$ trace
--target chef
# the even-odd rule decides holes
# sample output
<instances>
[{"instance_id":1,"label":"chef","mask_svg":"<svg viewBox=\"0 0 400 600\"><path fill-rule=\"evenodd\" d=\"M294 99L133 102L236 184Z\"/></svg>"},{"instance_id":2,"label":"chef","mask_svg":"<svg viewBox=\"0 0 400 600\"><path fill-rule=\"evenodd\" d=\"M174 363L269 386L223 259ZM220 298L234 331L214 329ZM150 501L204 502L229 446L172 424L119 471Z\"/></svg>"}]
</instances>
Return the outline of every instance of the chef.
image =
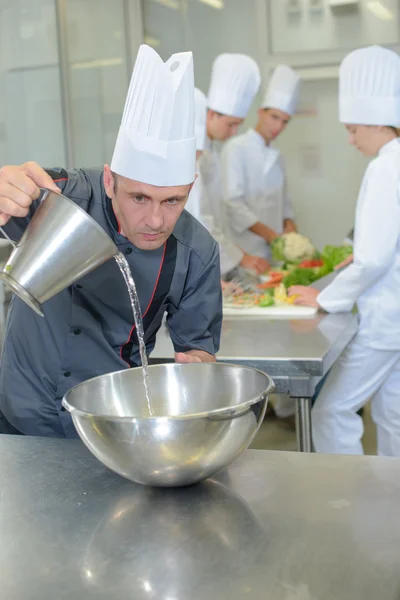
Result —
<instances>
[{"instance_id":1,"label":"chef","mask_svg":"<svg viewBox=\"0 0 400 600\"><path fill-rule=\"evenodd\" d=\"M210 233L219 245L222 276L226 275L236 264L235 256L241 258L242 254L229 239L224 236L223 231L217 226L212 213L204 209L204 186L201 174L199 168L199 161L204 151L206 139L207 100L205 94L197 88L195 88L195 125L196 147L196 165L197 177L190 192L188 201L185 207ZM222 278L221 285L223 290L231 285Z\"/></svg>"},{"instance_id":2,"label":"chef","mask_svg":"<svg viewBox=\"0 0 400 600\"><path fill-rule=\"evenodd\" d=\"M350 143L366 156L377 156L369 163L362 182L356 208L353 262L335 278L333 282L320 293L313 288L293 287L289 294L296 295L298 304L316 306L333 313L352 310L357 303L360 320L358 332L328 376L312 410L313 440L316 451L329 453L362 454L363 421L356 412L371 399L372 417L377 427L378 455L400 456L400 304L399 300L400 280L400 142L396 128L400 126L400 58L396 53L378 46L374 46L354 51L345 58L340 68L339 83L339 118L348 131Z\"/></svg>"},{"instance_id":3,"label":"chef","mask_svg":"<svg viewBox=\"0 0 400 600\"><path fill-rule=\"evenodd\" d=\"M203 223L213 223L210 231L218 240L220 246L221 260L221 271L224 278L229 278L229 274L238 266L261 273L265 272L269 266L266 261L243 251L241 247L232 242L227 224L223 202L223 188L219 153L215 145L237 134L238 128L246 116L257 93L260 83L259 69L255 61L246 55L238 54L221 54L215 60L212 67L211 80L207 98L208 108L206 123L206 145L200 160L200 174L202 178L203 190L200 200L202 214L206 216Z\"/></svg>"},{"instance_id":4,"label":"chef","mask_svg":"<svg viewBox=\"0 0 400 600\"><path fill-rule=\"evenodd\" d=\"M111 237L128 261L137 287L144 322L145 338L148 354L152 349L165 311L177 362L214 362L219 343L222 313L218 246L208 232L184 209L190 189L195 179L194 92L192 53L174 54L165 64L149 46L141 46L132 76L111 165L105 165L103 171L78 169L44 170L35 163L27 163L19 167L3 167L0 172L0 221L10 237L18 240L38 206L41 186L59 190L91 215ZM62 397L73 386L89 378L140 364L137 338L127 289L115 261L110 260L43 305L44 319L38 316L18 298L14 298L10 308L0 373L0 432L44 436L71 437L76 435L68 413L61 406Z\"/></svg>"},{"instance_id":5,"label":"chef","mask_svg":"<svg viewBox=\"0 0 400 600\"><path fill-rule=\"evenodd\" d=\"M295 112L300 88L300 77L287 65L278 65L272 74L263 103L258 112L258 121L256 127L229 141L222 151L222 167L224 187L224 198L229 225L235 242L247 253L270 259L270 243L280 234L296 231L292 205L287 193L286 175L283 159L279 150L270 145L286 127Z\"/></svg>"},{"instance_id":6,"label":"chef","mask_svg":"<svg viewBox=\"0 0 400 600\"><path fill-rule=\"evenodd\" d=\"M196 168L197 176L189 195L188 201L186 204L185 209L206 226L205 222L209 225L209 228L214 227L214 224L211 215L209 215L211 222L205 221L206 213L201 210L202 206L202 197L204 193L204 187L199 169L199 162L204 150L206 142L206 128L207 106L207 100L205 95L200 89L195 88L194 92L195 110L195 127L196 149ZM211 232L214 238L215 238L214 232Z\"/></svg>"}]
</instances>

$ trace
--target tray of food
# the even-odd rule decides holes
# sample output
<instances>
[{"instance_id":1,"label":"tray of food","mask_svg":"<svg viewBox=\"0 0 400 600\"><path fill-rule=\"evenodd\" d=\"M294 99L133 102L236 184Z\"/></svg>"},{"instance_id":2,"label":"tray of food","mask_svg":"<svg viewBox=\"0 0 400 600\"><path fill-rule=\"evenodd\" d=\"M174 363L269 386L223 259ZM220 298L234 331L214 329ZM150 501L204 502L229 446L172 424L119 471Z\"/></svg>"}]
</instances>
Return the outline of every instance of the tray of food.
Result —
<instances>
[{"instance_id":1,"label":"tray of food","mask_svg":"<svg viewBox=\"0 0 400 600\"><path fill-rule=\"evenodd\" d=\"M272 245L272 255L275 265L269 271L257 278L253 275L235 279L224 291L223 300L223 312L225 316L280 316L294 318L298 317L313 316L317 312L317 308L299 306L295 305L295 297L288 295L288 290L295 285L301 285L308 286L334 272L336 267L351 255L353 248L349 245L337 246L327 245L320 253L306 237L297 233L283 234Z\"/></svg>"}]
</instances>

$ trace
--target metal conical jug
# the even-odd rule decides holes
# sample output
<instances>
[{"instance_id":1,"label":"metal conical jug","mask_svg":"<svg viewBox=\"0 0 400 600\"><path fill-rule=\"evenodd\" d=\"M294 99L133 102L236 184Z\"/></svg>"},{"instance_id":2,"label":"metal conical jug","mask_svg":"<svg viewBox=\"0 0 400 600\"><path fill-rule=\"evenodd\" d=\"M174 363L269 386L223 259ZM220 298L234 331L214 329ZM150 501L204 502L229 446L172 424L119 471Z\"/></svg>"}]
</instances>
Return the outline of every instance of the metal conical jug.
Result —
<instances>
[{"instance_id":1,"label":"metal conical jug","mask_svg":"<svg viewBox=\"0 0 400 600\"><path fill-rule=\"evenodd\" d=\"M0 279L27 304L40 315L43 316L41 304L72 284L118 253L118 249L102 227L83 210L73 202L64 196L48 190L44 190L44 196L41 203L20 240L0 273Z\"/></svg>"}]
</instances>

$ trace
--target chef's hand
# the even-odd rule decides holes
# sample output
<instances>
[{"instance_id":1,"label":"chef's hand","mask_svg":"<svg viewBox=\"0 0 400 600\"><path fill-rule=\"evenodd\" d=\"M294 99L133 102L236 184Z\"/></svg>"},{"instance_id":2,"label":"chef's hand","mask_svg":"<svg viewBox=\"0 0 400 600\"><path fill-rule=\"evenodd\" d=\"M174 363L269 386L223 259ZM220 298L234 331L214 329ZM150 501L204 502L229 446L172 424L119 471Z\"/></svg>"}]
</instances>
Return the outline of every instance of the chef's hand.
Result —
<instances>
[{"instance_id":1,"label":"chef's hand","mask_svg":"<svg viewBox=\"0 0 400 600\"><path fill-rule=\"evenodd\" d=\"M317 301L317 298L320 292L316 289L311 287L297 285L299 286L293 286L289 288L288 293L288 297L295 297L294 303L297 305L313 307L319 308L319 305Z\"/></svg>"},{"instance_id":2,"label":"chef's hand","mask_svg":"<svg viewBox=\"0 0 400 600\"><path fill-rule=\"evenodd\" d=\"M353 254L350 255L350 256L335 267L334 266L334 270L338 270L342 268L347 266L353 262Z\"/></svg>"},{"instance_id":3,"label":"chef's hand","mask_svg":"<svg viewBox=\"0 0 400 600\"><path fill-rule=\"evenodd\" d=\"M5 166L0 169L0 226L5 225L11 217L25 217L28 213L32 202L40 196L40 187L47 188L57 193L61 193L59 189L48 174L35 162L27 162L20 166Z\"/></svg>"},{"instance_id":4,"label":"chef's hand","mask_svg":"<svg viewBox=\"0 0 400 600\"><path fill-rule=\"evenodd\" d=\"M212 362L216 362L215 356L208 353L204 351L198 350L191 350L186 352L175 353L175 362L182 364L191 363Z\"/></svg>"},{"instance_id":5,"label":"chef's hand","mask_svg":"<svg viewBox=\"0 0 400 600\"><path fill-rule=\"evenodd\" d=\"M285 219L284 222L284 234L290 233L293 232L297 232L297 228L295 223L293 220L289 219Z\"/></svg>"},{"instance_id":6,"label":"chef's hand","mask_svg":"<svg viewBox=\"0 0 400 600\"><path fill-rule=\"evenodd\" d=\"M221 280L221 284L223 295L225 296L243 293L243 289L236 283L232 281L227 282L223 280Z\"/></svg>"},{"instance_id":7,"label":"chef's hand","mask_svg":"<svg viewBox=\"0 0 400 600\"><path fill-rule=\"evenodd\" d=\"M245 254L240 263L240 264L244 269L253 270L258 274L262 274L269 270L270 266L269 262L265 259L261 257L249 255L250 254Z\"/></svg>"}]
</instances>

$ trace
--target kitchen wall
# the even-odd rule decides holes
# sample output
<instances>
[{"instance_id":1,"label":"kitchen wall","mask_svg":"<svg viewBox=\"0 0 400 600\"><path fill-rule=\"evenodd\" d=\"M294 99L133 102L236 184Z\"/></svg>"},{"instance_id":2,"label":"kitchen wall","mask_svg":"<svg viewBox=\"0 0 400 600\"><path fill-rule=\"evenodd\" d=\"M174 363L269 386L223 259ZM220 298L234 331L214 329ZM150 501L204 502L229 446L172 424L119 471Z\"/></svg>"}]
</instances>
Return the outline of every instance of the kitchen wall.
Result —
<instances>
[{"instance_id":1,"label":"kitchen wall","mask_svg":"<svg viewBox=\"0 0 400 600\"><path fill-rule=\"evenodd\" d=\"M383 43L399 49L399 0L358 0L353 7L329 8L329 0L0 0L0 164L34 159L44 165L101 166L110 160L136 50L142 38L166 58L173 52L189 49L194 51L196 84L206 92L212 60L220 52L243 52L252 56L260 65L265 83L271 67L283 61L298 69L304 79L299 112L277 143L286 157L290 191L293 199L300 228L319 245L328 242L339 243L352 224L357 191L366 161L348 146L344 130L337 120L337 68L344 55L353 47L373 43ZM254 125L260 94L249 115L244 127Z\"/></svg>"},{"instance_id":2,"label":"kitchen wall","mask_svg":"<svg viewBox=\"0 0 400 600\"><path fill-rule=\"evenodd\" d=\"M354 211L359 185L368 161L348 144L344 127L338 123L337 86L337 68L345 54L352 49L360 46L379 43L399 50L399 2L395 0L370 1L361 0L353 6L330 8L326 0L304 0L292 1L271 0L268 4L268 54L263 64L266 71L281 61L299 69L304 78L298 114L276 144L282 149L287 162L290 190L295 206L299 227L321 247L325 243L340 243L354 223Z\"/></svg>"},{"instance_id":3,"label":"kitchen wall","mask_svg":"<svg viewBox=\"0 0 400 600\"><path fill-rule=\"evenodd\" d=\"M0 125L0 164L35 160L44 165L100 167L110 161L119 125L134 58L141 39L142 23L140 5L136 0L0 0Z\"/></svg>"},{"instance_id":4,"label":"kitchen wall","mask_svg":"<svg viewBox=\"0 0 400 600\"><path fill-rule=\"evenodd\" d=\"M65 164L65 153L60 81L59 76L59 60L56 27L56 8L53 0L36 0L32 2L20 0L1 0L0 7L0 164L24 161L31 157L45 164L52 160L57 164Z\"/></svg>"},{"instance_id":5,"label":"kitchen wall","mask_svg":"<svg viewBox=\"0 0 400 600\"><path fill-rule=\"evenodd\" d=\"M213 58L220 52L245 52L257 60L264 76L264 86L272 67L282 62L298 68L304 78L299 113L277 142L286 159L290 193L293 200L300 229L321 247L326 243L339 244L354 223L354 210L358 189L367 161L348 145L345 130L337 121L337 77L338 65L347 52L355 47L373 43L396 45L399 41L399 2L392 0L377 2L360 1L356 7L329 8L327 0L210 0L144 0L143 7L145 40L156 48L164 58L179 50L190 49L194 51L196 84L206 92ZM245 124L245 128L255 123L259 95Z\"/></svg>"}]
</instances>

